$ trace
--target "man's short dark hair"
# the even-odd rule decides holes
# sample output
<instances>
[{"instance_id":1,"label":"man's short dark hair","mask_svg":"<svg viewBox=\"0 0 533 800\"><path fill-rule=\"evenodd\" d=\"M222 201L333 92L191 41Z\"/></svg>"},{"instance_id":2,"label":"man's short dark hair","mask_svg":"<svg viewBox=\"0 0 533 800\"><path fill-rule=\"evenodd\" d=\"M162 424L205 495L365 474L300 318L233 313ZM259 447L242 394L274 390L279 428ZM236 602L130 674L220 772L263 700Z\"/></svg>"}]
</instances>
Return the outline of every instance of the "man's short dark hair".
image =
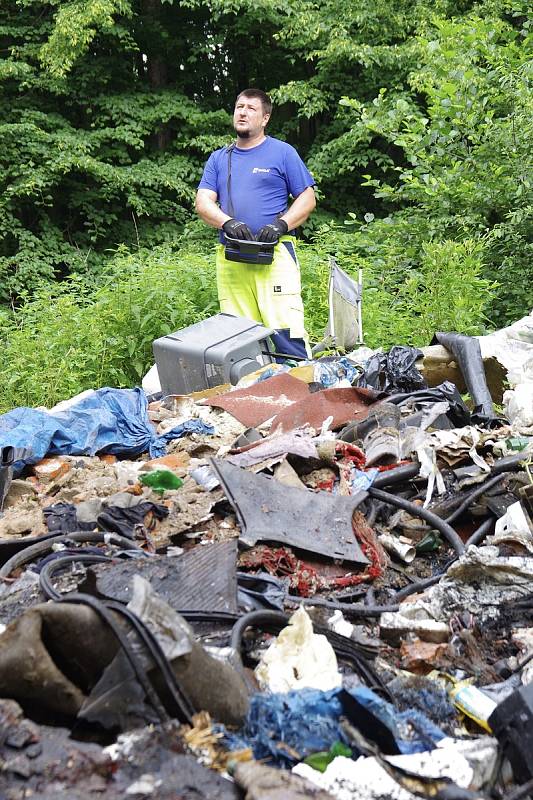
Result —
<instances>
[{"instance_id":1,"label":"man's short dark hair","mask_svg":"<svg viewBox=\"0 0 533 800\"><path fill-rule=\"evenodd\" d=\"M261 102L264 115L265 114L271 115L272 109L272 102L270 98L263 90L255 88L249 88L240 92L237 97L236 102L243 96L250 98L258 98Z\"/></svg>"}]
</instances>

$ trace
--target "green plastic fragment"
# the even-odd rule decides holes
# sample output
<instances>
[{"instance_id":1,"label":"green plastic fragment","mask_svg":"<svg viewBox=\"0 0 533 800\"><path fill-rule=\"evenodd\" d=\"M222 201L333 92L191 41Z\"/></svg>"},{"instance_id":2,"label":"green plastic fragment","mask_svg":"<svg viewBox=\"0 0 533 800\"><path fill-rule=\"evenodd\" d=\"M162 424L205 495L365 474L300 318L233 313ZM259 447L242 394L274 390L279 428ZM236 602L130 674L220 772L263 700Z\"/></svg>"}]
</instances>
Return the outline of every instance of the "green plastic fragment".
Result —
<instances>
[{"instance_id":1,"label":"green plastic fragment","mask_svg":"<svg viewBox=\"0 0 533 800\"><path fill-rule=\"evenodd\" d=\"M514 451L519 452L523 450L528 446L531 441L531 439L524 437L511 437L506 440L505 443L508 449Z\"/></svg>"},{"instance_id":2,"label":"green plastic fragment","mask_svg":"<svg viewBox=\"0 0 533 800\"><path fill-rule=\"evenodd\" d=\"M178 477L171 471L166 469L162 470L160 469L148 473L140 477L140 482L144 485L151 487L153 491L162 494L167 490L181 488L183 484L183 480Z\"/></svg>"},{"instance_id":3,"label":"green plastic fragment","mask_svg":"<svg viewBox=\"0 0 533 800\"><path fill-rule=\"evenodd\" d=\"M441 539L437 532L433 531L429 531L416 545L416 549L417 553L424 553L433 552L439 549L443 544Z\"/></svg>"},{"instance_id":4,"label":"green plastic fragment","mask_svg":"<svg viewBox=\"0 0 533 800\"><path fill-rule=\"evenodd\" d=\"M325 772L329 764L338 756L352 757L352 752L350 748L341 741L337 741L330 747L329 751L323 751L312 754L306 758L303 762L319 772Z\"/></svg>"}]
</instances>

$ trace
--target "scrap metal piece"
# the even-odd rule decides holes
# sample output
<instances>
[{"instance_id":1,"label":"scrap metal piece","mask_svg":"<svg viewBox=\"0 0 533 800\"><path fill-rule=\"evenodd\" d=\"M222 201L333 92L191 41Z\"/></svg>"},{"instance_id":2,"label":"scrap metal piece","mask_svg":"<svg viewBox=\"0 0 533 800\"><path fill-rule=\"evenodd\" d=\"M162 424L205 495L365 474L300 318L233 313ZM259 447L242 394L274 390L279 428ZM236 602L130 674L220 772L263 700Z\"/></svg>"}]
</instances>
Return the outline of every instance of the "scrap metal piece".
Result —
<instances>
[{"instance_id":1,"label":"scrap metal piece","mask_svg":"<svg viewBox=\"0 0 533 800\"><path fill-rule=\"evenodd\" d=\"M224 395L206 399L199 404L204 405L211 405L223 409L234 416L237 420L248 427L256 427L298 401L309 396L309 389L306 383L286 373L283 373L272 377L246 388L234 390Z\"/></svg>"},{"instance_id":2,"label":"scrap metal piece","mask_svg":"<svg viewBox=\"0 0 533 800\"><path fill-rule=\"evenodd\" d=\"M331 430L336 430L350 421L355 419L360 420L366 419L369 412L369 407L380 399L384 397L383 393L372 389L358 388L333 388L313 393L296 403L290 405L279 412L273 421L270 431L274 431L280 428L285 432L302 427L307 424L316 429L320 428L325 420L332 416Z\"/></svg>"},{"instance_id":3,"label":"scrap metal piece","mask_svg":"<svg viewBox=\"0 0 533 800\"><path fill-rule=\"evenodd\" d=\"M339 559L365 565L369 562L362 552L354 533L352 520L354 511L367 496L367 492L361 491L350 497L335 496L325 492L312 493L288 487L264 475L256 475L219 459L211 459L211 463L229 500L236 512L241 529L240 542L250 547L261 541L278 542L335 559Z\"/></svg>"},{"instance_id":4,"label":"scrap metal piece","mask_svg":"<svg viewBox=\"0 0 533 800\"><path fill-rule=\"evenodd\" d=\"M238 612L236 571L237 543L235 539L202 547L197 547L176 557L156 556L146 559L92 567L91 570L97 575L96 586L99 593L106 598L128 603L131 598L134 574L140 575L150 582L155 592L176 611L188 610Z\"/></svg>"}]
</instances>

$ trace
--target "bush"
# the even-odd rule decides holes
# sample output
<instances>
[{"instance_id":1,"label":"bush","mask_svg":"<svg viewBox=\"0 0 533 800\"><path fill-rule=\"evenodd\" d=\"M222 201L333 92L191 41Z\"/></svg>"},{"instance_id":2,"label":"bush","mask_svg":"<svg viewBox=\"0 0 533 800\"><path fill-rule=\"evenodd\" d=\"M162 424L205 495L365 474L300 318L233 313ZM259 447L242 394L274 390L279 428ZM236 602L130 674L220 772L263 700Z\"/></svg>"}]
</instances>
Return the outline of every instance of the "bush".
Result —
<instances>
[{"instance_id":1,"label":"bush","mask_svg":"<svg viewBox=\"0 0 533 800\"><path fill-rule=\"evenodd\" d=\"M216 312L217 307L213 257L211 253L182 251L176 254L169 248L162 247L133 254L121 250L109 263L102 286L91 293L78 278L52 287L48 286L24 302L11 318L0 320L5 358L4 378L0 390L0 408L5 410L18 405L52 405L83 390L103 386L129 387L139 383L144 373L153 362L152 341L158 337L179 329Z\"/></svg>"},{"instance_id":2,"label":"bush","mask_svg":"<svg viewBox=\"0 0 533 800\"><path fill-rule=\"evenodd\" d=\"M369 226L325 226L317 237L314 246L308 245L300 248L307 326L312 339L321 339L327 319L328 254L334 255L342 268L357 279L359 269L363 269L363 330L367 346L388 348L395 344L428 345L437 330L455 331L469 335L484 333L487 320L485 315L494 297L496 284L483 277L484 242L467 239L463 241L408 241L408 226L388 225L378 220L369 236Z\"/></svg>"},{"instance_id":3,"label":"bush","mask_svg":"<svg viewBox=\"0 0 533 800\"><path fill-rule=\"evenodd\" d=\"M42 289L9 315L0 315L0 333L5 354L3 383L0 388L0 410L20 405L51 405L86 389L104 386L129 387L136 385L153 362L152 340L217 313L218 308L213 249L190 237L188 246L176 252L169 245L133 253L121 249L110 261L97 288L78 277ZM324 225L313 244L299 244L307 328L312 340L321 340L328 316L328 257L333 254L344 269L356 277L361 266L364 274L363 311L365 342L373 347L397 344L427 345L436 330L454 330L471 335L482 331L485 311L493 296L493 285L480 277L483 253L482 242L425 241L420 249L403 246L399 229L396 236L383 236L380 247L368 245L366 227Z\"/></svg>"}]
</instances>

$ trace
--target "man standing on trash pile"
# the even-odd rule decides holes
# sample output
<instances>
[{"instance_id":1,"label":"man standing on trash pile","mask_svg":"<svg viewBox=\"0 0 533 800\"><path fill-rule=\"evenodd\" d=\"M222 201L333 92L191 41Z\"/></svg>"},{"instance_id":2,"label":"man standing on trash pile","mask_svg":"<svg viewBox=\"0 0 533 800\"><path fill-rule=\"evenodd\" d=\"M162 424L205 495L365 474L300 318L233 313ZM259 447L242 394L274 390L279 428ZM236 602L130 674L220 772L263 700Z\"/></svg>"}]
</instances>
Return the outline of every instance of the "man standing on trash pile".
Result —
<instances>
[{"instance_id":1,"label":"man standing on trash pile","mask_svg":"<svg viewBox=\"0 0 533 800\"><path fill-rule=\"evenodd\" d=\"M233 115L233 123L237 136L237 141L212 153L207 162L197 191L196 212L205 222L221 231L216 253L217 285L221 311L253 319L275 330L274 344L277 352L308 357L308 342L305 330L299 266L295 248L295 229L304 222L315 208L314 180L296 151L291 145L264 134L272 109L271 99L262 90L251 88L238 94ZM226 236L242 241L256 241L275 245L271 264L253 262L253 256L240 261L226 259ZM288 208L289 194L295 199Z\"/></svg>"}]
</instances>

